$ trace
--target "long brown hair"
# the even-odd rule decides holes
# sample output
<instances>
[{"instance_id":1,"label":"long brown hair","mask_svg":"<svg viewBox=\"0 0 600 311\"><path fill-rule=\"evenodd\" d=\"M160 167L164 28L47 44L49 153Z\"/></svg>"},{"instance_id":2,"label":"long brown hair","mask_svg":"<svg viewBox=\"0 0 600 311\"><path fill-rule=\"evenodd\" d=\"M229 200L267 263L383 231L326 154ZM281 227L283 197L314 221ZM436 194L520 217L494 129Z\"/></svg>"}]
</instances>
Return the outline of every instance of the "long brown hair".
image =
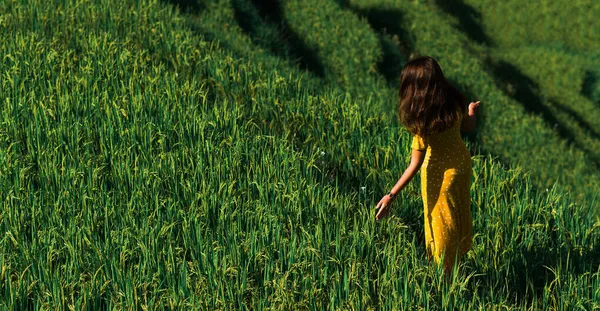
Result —
<instances>
[{"instance_id":1,"label":"long brown hair","mask_svg":"<svg viewBox=\"0 0 600 311\"><path fill-rule=\"evenodd\" d=\"M401 73L401 81L399 93L399 114L401 123L412 133L424 136L443 131L449 128L459 121L460 115L465 111L467 106L465 97L445 79L441 68L435 60L429 56L425 56L414 59L405 65Z\"/></svg>"}]
</instances>

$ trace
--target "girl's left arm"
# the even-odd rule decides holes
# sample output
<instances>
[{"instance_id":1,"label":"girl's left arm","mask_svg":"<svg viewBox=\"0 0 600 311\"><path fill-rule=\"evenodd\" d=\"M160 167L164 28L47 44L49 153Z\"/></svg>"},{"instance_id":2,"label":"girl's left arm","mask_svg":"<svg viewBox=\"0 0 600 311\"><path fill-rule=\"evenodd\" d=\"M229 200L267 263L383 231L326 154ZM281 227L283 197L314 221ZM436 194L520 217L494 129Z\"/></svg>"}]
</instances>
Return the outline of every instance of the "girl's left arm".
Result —
<instances>
[{"instance_id":1,"label":"girl's left arm","mask_svg":"<svg viewBox=\"0 0 600 311\"><path fill-rule=\"evenodd\" d=\"M482 102L479 101L475 101L477 102L471 102L468 107L468 112L463 119L461 126L461 131L465 133L469 133L473 131L476 127L476 115L478 111L480 103Z\"/></svg>"},{"instance_id":2,"label":"girl's left arm","mask_svg":"<svg viewBox=\"0 0 600 311\"><path fill-rule=\"evenodd\" d=\"M400 191L404 189L407 184L411 181L421 167L425 157L426 151L422 150L412 149L411 161L408 167L394 186L390 192L394 198L396 197ZM389 213L389 207L393 199L387 193L380 201L376 207L379 210L376 216L377 221Z\"/></svg>"}]
</instances>

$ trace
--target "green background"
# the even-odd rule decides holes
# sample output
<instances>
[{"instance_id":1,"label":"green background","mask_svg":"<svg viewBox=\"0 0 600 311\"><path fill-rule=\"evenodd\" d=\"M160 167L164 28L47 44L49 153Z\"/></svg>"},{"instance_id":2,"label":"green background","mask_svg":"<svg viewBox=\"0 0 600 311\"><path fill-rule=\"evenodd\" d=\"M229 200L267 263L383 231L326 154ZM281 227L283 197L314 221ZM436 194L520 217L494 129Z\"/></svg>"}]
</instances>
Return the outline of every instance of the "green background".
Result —
<instances>
[{"instance_id":1,"label":"green background","mask_svg":"<svg viewBox=\"0 0 600 311\"><path fill-rule=\"evenodd\" d=\"M600 150L600 2L591 0L522 2L514 1L271 0L141 1L25 1L0 1L0 286L0 307L15 310L101 309L280 310L595 310L600 308L600 222L597 218ZM427 262L423 240L423 213L418 176L395 200L391 217L376 223L373 208L406 168L410 155L410 134L399 125L397 115L398 75L404 64L419 54L437 58L447 78L473 100L483 101L477 131L466 138L473 155L474 175L471 190L475 242L450 283L444 283L441 269Z\"/></svg>"}]
</instances>

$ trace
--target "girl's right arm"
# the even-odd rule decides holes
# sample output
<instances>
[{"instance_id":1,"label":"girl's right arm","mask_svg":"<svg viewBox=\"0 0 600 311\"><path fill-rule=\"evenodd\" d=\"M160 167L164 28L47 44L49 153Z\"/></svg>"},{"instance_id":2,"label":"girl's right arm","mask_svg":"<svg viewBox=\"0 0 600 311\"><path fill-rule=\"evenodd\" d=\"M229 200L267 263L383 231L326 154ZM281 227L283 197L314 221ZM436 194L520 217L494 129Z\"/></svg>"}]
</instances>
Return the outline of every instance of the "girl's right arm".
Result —
<instances>
[{"instance_id":1,"label":"girl's right arm","mask_svg":"<svg viewBox=\"0 0 600 311\"><path fill-rule=\"evenodd\" d=\"M391 190L390 192L395 198L399 193L413 178L417 173L421 167L423 163L425 157L426 151L422 150L412 149L411 160L409 165L405 171L397 182ZM388 215L389 213L390 206L393 200L394 199L387 194L380 201L375 208L379 210L376 215L376 219L378 220Z\"/></svg>"},{"instance_id":2,"label":"girl's right arm","mask_svg":"<svg viewBox=\"0 0 600 311\"><path fill-rule=\"evenodd\" d=\"M476 101L478 102L471 102L468 107L468 115L464 117L461 126L461 131L467 133L469 133L473 131L476 127L476 115L478 111L480 103L480 101Z\"/></svg>"}]
</instances>

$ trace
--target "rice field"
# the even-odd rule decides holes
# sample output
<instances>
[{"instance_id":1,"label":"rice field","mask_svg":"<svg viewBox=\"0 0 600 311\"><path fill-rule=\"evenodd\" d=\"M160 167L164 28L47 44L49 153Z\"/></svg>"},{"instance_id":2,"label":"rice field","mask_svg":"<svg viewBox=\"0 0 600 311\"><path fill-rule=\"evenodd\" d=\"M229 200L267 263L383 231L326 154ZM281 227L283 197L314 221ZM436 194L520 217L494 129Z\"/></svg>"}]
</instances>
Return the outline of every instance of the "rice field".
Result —
<instances>
[{"instance_id":1,"label":"rice field","mask_svg":"<svg viewBox=\"0 0 600 311\"><path fill-rule=\"evenodd\" d=\"M587 162L595 156L595 104L594 60L577 40L570 43L578 52L531 47L532 54L559 55L555 68L563 68L568 60L576 64L568 79L551 79L556 71L538 75L536 58L520 56L509 41L497 46L461 31L459 18L436 2L366 1L285 1L273 6L250 0L167 2L153 0L19 1L0 1L0 236L0 307L4 310L595 310L600 309L600 221L597 217L597 170ZM467 138L473 157L472 206L475 242L449 282L444 282L441 269L427 262L423 240L423 216L418 177L397 197L391 217L376 223L373 207L400 175L409 161L410 135L397 123L395 75L410 55L425 52L439 59L446 74L472 97L476 94L488 102L476 136ZM575 101L550 87L557 82L575 95L577 81L583 82L585 102L572 113L549 109L572 136L571 140L550 126L542 113L520 107L529 90L511 90L502 74L512 67L532 81L529 85L542 108L549 102L564 106ZM485 34L495 39L493 20ZM410 28L418 20L427 20L426 26Z\"/></svg>"}]
</instances>

